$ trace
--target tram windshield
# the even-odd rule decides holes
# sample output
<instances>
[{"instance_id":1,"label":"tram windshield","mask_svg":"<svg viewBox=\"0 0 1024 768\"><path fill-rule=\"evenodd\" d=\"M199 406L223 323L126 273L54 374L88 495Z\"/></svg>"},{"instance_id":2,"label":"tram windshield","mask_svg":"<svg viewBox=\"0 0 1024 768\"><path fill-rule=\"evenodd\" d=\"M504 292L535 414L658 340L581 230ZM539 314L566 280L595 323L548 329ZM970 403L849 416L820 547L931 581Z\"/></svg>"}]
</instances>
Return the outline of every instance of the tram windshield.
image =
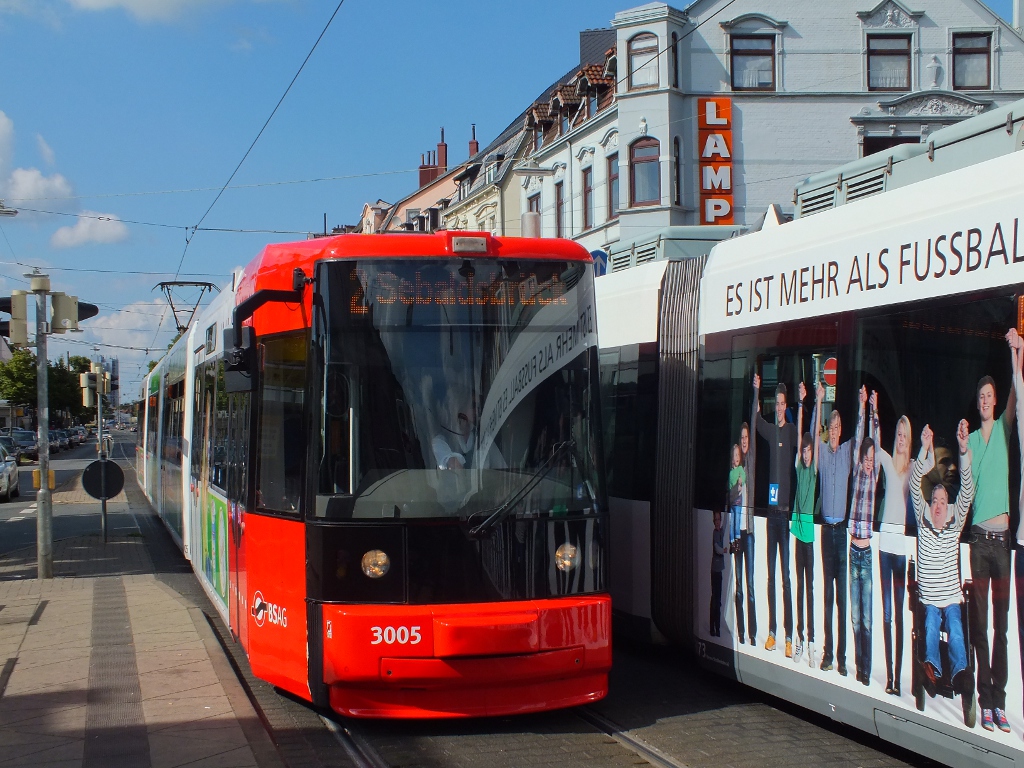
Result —
<instances>
[{"instance_id":1,"label":"tram windshield","mask_svg":"<svg viewBox=\"0 0 1024 768\"><path fill-rule=\"evenodd\" d=\"M318 493L313 515L323 518L485 518L512 500L511 516L541 517L597 513L601 500L596 328L592 274L588 264L568 261L430 260L372 260L321 263L313 325L320 394Z\"/></svg>"}]
</instances>

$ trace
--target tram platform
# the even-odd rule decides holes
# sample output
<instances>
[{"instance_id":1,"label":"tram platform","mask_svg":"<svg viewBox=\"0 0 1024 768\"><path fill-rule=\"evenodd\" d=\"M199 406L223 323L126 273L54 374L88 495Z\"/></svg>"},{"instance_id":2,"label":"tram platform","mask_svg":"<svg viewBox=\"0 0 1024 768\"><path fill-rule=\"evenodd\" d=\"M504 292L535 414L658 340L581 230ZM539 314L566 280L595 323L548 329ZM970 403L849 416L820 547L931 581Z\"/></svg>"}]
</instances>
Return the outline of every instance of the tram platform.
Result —
<instances>
[{"instance_id":1,"label":"tram platform","mask_svg":"<svg viewBox=\"0 0 1024 768\"><path fill-rule=\"evenodd\" d=\"M99 503L82 493L77 477L55 492L55 510L94 518L96 532L54 541L54 580L37 580L34 546L0 556L0 763L4 766L153 766L222 766L226 768L278 768L287 764L254 708L225 649L224 632L191 573L171 546L132 477L125 494L108 504L114 524L105 545L99 534Z\"/></svg>"}]
</instances>

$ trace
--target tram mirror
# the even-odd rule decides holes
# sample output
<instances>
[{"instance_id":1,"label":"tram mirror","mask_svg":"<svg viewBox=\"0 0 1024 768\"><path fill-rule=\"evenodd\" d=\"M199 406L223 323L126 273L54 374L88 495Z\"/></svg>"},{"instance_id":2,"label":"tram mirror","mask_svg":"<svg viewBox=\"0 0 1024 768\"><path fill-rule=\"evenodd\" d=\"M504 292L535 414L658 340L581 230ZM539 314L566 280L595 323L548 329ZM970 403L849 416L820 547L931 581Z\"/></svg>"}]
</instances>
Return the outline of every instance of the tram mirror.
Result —
<instances>
[{"instance_id":1,"label":"tram mirror","mask_svg":"<svg viewBox=\"0 0 1024 768\"><path fill-rule=\"evenodd\" d=\"M341 366L333 365L328 368L325 392L325 410L328 417L343 419L348 417L350 404L350 383L345 371Z\"/></svg>"},{"instance_id":2,"label":"tram mirror","mask_svg":"<svg viewBox=\"0 0 1024 768\"><path fill-rule=\"evenodd\" d=\"M223 333L223 342L227 357L224 376L224 384L226 393L253 392L254 384L251 361L253 356L252 329L247 326L242 328L242 347L234 347L234 328L226 328Z\"/></svg>"}]
</instances>

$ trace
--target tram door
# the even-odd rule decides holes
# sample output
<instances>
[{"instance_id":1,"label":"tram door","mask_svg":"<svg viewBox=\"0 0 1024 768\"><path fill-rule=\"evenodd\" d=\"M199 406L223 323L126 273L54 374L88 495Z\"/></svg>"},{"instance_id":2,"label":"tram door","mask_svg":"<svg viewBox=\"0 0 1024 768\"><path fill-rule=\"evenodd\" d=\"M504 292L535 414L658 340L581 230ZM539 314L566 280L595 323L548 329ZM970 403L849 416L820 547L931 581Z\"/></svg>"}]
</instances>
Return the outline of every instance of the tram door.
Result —
<instances>
[{"instance_id":1,"label":"tram door","mask_svg":"<svg viewBox=\"0 0 1024 768\"><path fill-rule=\"evenodd\" d=\"M246 493L248 486L250 416L251 412L251 393L246 392L229 395L228 485L230 589L229 609L232 629L244 649L248 649L249 644L248 619L248 593L246 573L245 538Z\"/></svg>"},{"instance_id":2,"label":"tram door","mask_svg":"<svg viewBox=\"0 0 1024 768\"><path fill-rule=\"evenodd\" d=\"M249 471L255 473L253 506L245 512L241 537L248 601L248 656L254 675L308 700L305 525L300 513L307 439L304 412L308 339L304 331L265 338L257 346L260 374L253 402L255 432L251 436L255 449Z\"/></svg>"}]
</instances>

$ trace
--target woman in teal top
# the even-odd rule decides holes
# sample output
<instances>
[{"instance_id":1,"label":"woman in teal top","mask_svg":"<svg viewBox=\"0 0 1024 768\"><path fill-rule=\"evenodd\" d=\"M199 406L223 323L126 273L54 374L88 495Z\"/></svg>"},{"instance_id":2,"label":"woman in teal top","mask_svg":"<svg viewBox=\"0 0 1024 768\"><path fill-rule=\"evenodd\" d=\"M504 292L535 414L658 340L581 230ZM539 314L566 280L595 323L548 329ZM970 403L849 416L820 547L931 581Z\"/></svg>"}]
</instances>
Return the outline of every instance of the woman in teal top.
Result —
<instances>
[{"instance_id":1,"label":"woman in teal top","mask_svg":"<svg viewBox=\"0 0 1024 768\"><path fill-rule=\"evenodd\" d=\"M798 444L795 462L796 478L796 497L790 530L796 539L797 605L797 642L793 656L795 664L801 660L804 648L805 612L807 629L807 658L809 666L814 667L813 569L814 553L813 545L815 533L813 519L817 477L818 449L821 440L817 438L818 429L819 403L816 402L811 422L811 432L803 433L803 408L806 391L805 385L801 382L798 388L798 420L797 424Z\"/></svg>"}]
</instances>

